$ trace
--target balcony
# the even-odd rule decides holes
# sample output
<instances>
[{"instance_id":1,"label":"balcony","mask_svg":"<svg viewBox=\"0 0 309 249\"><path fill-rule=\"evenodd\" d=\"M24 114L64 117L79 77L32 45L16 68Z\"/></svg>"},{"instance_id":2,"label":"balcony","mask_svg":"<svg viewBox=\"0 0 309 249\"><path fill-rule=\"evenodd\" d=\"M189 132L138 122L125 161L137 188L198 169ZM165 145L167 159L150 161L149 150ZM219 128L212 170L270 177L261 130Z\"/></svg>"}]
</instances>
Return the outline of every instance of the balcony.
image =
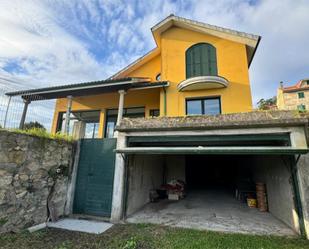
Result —
<instances>
[{"instance_id":1,"label":"balcony","mask_svg":"<svg viewBox=\"0 0 309 249\"><path fill-rule=\"evenodd\" d=\"M187 91L202 90L211 89L226 88L229 84L228 80L222 77L218 76L197 76L199 77L195 77L189 78L179 83L177 87L179 92L180 91Z\"/></svg>"}]
</instances>

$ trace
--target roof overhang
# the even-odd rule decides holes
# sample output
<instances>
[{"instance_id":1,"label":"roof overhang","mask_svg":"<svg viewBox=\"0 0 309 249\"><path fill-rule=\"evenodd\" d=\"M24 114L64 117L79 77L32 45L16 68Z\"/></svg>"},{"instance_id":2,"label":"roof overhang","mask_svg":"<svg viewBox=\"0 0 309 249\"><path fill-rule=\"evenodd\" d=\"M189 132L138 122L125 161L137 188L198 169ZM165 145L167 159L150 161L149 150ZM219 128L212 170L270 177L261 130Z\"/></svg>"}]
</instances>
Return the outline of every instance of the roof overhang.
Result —
<instances>
[{"instance_id":1,"label":"roof overhang","mask_svg":"<svg viewBox=\"0 0 309 249\"><path fill-rule=\"evenodd\" d=\"M170 84L166 81L154 82L150 82L150 79L146 78L123 78L121 79L110 79L106 80L83 83L74 84L43 88L33 89L6 93L7 96L20 96L24 99L30 100L30 101L51 99L64 98L68 96L76 97L94 95L122 90L129 90L134 89L134 90L165 87Z\"/></svg>"},{"instance_id":2,"label":"roof overhang","mask_svg":"<svg viewBox=\"0 0 309 249\"><path fill-rule=\"evenodd\" d=\"M173 15L171 15L166 18L151 28L154 38L158 47L162 46L161 45L161 40L160 38L161 34L173 26L182 28L190 30L197 32L204 33L225 39L226 39L246 45L247 54L248 58L248 66L250 66L255 53L261 39L261 36L256 35L237 31L230 29L220 27L204 23L191 20Z\"/></svg>"},{"instance_id":3,"label":"roof overhang","mask_svg":"<svg viewBox=\"0 0 309 249\"><path fill-rule=\"evenodd\" d=\"M215 147L206 147L199 146L195 147L130 147L114 150L118 153L129 154L199 154L216 155L220 155L224 154L229 155L233 154L238 155L287 155L304 154L308 153L309 149L305 148L281 147L273 146L275 147L219 147L221 146Z\"/></svg>"}]
</instances>

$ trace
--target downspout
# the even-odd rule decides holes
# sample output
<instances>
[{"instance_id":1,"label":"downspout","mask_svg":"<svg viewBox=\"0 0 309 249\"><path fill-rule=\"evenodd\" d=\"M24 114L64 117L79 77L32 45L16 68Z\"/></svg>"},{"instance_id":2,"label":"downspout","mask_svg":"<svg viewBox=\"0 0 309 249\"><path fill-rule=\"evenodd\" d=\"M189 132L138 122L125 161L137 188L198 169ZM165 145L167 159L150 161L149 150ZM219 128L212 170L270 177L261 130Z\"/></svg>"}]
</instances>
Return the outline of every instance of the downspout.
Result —
<instances>
[{"instance_id":1,"label":"downspout","mask_svg":"<svg viewBox=\"0 0 309 249\"><path fill-rule=\"evenodd\" d=\"M166 93L166 89L167 88L163 87L164 95L164 99L163 97L164 105L163 103L164 107L163 105L164 111L164 116L168 115L167 114L167 100Z\"/></svg>"},{"instance_id":2,"label":"downspout","mask_svg":"<svg viewBox=\"0 0 309 249\"><path fill-rule=\"evenodd\" d=\"M301 155L298 155L296 159L293 157L291 157L291 167L292 179L293 187L295 195L295 200L294 200L297 211L299 218L299 222L300 232L302 237L307 238L304 221L303 210L301 199L300 195L299 182L297 171L297 164L299 160Z\"/></svg>"}]
</instances>

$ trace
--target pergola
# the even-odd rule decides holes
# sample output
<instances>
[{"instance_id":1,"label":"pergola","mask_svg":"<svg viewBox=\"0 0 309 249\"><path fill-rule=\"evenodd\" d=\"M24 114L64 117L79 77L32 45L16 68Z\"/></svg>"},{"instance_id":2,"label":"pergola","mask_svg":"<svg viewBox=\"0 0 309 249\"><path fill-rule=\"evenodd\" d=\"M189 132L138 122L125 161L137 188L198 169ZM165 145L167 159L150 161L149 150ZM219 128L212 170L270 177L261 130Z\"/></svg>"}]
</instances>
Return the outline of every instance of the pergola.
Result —
<instances>
[{"instance_id":1,"label":"pergola","mask_svg":"<svg viewBox=\"0 0 309 249\"><path fill-rule=\"evenodd\" d=\"M111 79L82 83L64 85L42 88L33 89L11 92L7 92L6 94L9 98L20 95L24 102L23 112L20 121L19 128L23 130L29 104L33 101L46 100L62 98L67 98L67 104L65 126L66 133L69 133L69 128L70 116L72 105L72 100L76 97L95 95L112 92L119 92L119 103L117 121L117 126L119 123L123 116L124 98L125 93L130 90L137 90L153 88L165 88L170 84L166 81L161 81L151 82L151 79L138 77L129 77L123 78ZM7 115L10 103L10 99L8 104L4 123L6 123Z\"/></svg>"}]
</instances>

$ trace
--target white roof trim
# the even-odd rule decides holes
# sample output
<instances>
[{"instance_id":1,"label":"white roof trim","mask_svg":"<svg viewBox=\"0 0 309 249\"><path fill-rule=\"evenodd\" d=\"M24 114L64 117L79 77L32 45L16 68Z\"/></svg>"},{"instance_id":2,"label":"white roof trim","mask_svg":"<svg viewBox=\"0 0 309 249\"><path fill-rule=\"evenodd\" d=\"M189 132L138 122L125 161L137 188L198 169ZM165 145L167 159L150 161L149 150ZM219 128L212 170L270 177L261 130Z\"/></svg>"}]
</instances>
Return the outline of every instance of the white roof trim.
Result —
<instances>
[{"instance_id":1,"label":"white roof trim","mask_svg":"<svg viewBox=\"0 0 309 249\"><path fill-rule=\"evenodd\" d=\"M157 24L151 28L151 29L153 33L164 27L164 31L173 25L179 26L178 25L184 24L189 25L186 27L189 27L193 29L200 28L199 31L203 31L208 33L207 30L211 30L217 32L225 33L229 35L237 36L248 39L253 40L257 42L260 37L260 36L244 32L242 32L230 29L217 26L208 24L206 23L195 21L177 16L173 15L170 15L162 21Z\"/></svg>"}]
</instances>

